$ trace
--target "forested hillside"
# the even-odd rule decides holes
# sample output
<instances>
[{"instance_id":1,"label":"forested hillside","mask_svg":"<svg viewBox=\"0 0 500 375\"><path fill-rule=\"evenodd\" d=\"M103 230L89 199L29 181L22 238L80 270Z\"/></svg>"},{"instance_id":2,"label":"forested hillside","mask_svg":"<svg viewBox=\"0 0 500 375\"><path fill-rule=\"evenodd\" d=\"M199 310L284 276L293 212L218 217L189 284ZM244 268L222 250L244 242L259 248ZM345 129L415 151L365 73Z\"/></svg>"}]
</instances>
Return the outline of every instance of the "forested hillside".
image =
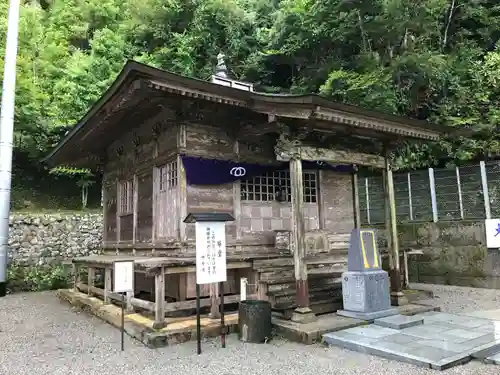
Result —
<instances>
[{"instance_id":1,"label":"forested hillside","mask_svg":"<svg viewBox=\"0 0 500 375\"><path fill-rule=\"evenodd\" d=\"M500 137L495 133L500 117L500 50L495 48L500 35L500 6L497 0L168 0L24 0L21 14L16 111L16 151L17 159L15 181L26 180L28 173L21 164L33 165L88 108L111 83L127 59L134 59L181 74L206 79L212 73L218 52L225 52L232 77L253 82L263 92L318 92L335 100L458 127L471 127L476 135L440 145L437 149L418 148L404 154L403 163L411 167L426 165L444 157L462 161L498 154ZM8 0L0 0L0 34L5 36ZM45 176L43 184L51 185L51 176ZM0 50L3 56L5 39L2 35Z\"/></svg>"}]
</instances>

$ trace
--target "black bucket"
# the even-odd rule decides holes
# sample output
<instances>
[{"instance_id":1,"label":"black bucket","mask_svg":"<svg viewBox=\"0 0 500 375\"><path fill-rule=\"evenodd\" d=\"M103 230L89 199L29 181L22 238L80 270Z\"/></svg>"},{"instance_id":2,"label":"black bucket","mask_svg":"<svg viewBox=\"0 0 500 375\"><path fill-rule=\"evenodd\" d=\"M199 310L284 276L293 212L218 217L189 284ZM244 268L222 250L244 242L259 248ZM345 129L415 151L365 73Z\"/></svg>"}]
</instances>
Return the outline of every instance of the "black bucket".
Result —
<instances>
[{"instance_id":1,"label":"black bucket","mask_svg":"<svg viewBox=\"0 0 500 375\"><path fill-rule=\"evenodd\" d=\"M272 330L271 315L271 305L268 301L258 300L246 300L239 303L239 319L238 323L239 327L239 331L238 336L241 341L252 343L264 343L271 339Z\"/></svg>"}]
</instances>

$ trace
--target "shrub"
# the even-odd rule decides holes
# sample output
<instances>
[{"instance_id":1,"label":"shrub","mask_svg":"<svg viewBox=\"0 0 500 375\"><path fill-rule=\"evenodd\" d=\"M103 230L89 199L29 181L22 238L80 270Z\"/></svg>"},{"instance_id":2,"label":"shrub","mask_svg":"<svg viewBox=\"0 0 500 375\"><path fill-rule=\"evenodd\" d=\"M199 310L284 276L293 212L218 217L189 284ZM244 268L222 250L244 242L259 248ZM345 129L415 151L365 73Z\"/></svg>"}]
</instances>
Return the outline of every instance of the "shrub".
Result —
<instances>
[{"instance_id":1,"label":"shrub","mask_svg":"<svg viewBox=\"0 0 500 375\"><path fill-rule=\"evenodd\" d=\"M8 269L8 274L7 287L10 293L25 291L41 291L68 288L72 283L71 271L68 266L61 264L52 264L50 265L35 265L29 266L11 265Z\"/></svg>"}]
</instances>

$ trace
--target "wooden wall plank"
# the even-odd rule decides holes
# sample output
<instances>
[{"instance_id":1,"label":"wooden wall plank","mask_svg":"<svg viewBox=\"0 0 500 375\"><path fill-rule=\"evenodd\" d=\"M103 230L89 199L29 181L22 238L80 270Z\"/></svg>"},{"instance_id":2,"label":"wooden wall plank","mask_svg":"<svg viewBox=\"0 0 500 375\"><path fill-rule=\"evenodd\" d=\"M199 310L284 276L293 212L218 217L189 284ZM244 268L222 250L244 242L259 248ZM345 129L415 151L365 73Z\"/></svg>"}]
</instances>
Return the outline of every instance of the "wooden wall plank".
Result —
<instances>
[{"instance_id":1,"label":"wooden wall plank","mask_svg":"<svg viewBox=\"0 0 500 375\"><path fill-rule=\"evenodd\" d=\"M212 157L210 158L226 157L229 155L234 156L234 142L224 130L220 128L198 124L190 124L186 131L186 149L190 153L202 156Z\"/></svg>"},{"instance_id":2,"label":"wooden wall plank","mask_svg":"<svg viewBox=\"0 0 500 375\"><path fill-rule=\"evenodd\" d=\"M134 244L136 243L138 226L138 204L139 200L138 191L138 178L136 174L134 174L133 181L133 204L132 202L133 208L133 224L132 237L132 241Z\"/></svg>"},{"instance_id":3,"label":"wooden wall plank","mask_svg":"<svg viewBox=\"0 0 500 375\"><path fill-rule=\"evenodd\" d=\"M354 228L353 205L351 174L341 173L325 170L323 174L323 185L321 186L322 202L323 206L322 208L325 221L325 229L333 233L349 233Z\"/></svg>"},{"instance_id":4,"label":"wooden wall plank","mask_svg":"<svg viewBox=\"0 0 500 375\"><path fill-rule=\"evenodd\" d=\"M104 187L104 225L104 241L108 242L116 240L116 234L117 228L116 223L117 197L116 184L111 184Z\"/></svg>"},{"instance_id":5,"label":"wooden wall plank","mask_svg":"<svg viewBox=\"0 0 500 375\"><path fill-rule=\"evenodd\" d=\"M138 176L138 197L137 220L137 227L136 242L143 243L147 243L152 241L153 213L153 172L151 169L149 172Z\"/></svg>"},{"instance_id":6,"label":"wooden wall plank","mask_svg":"<svg viewBox=\"0 0 500 375\"><path fill-rule=\"evenodd\" d=\"M233 214L233 184L224 184L226 185L208 186L195 186L191 185L187 186L187 212L190 213L215 212L223 212ZM226 224L226 232L228 240L234 240L236 237L236 222L231 222ZM187 239L194 240L195 233L194 224L187 224L186 229L186 235Z\"/></svg>"},{"instance_id":7,"label":"wooden wall plank","mask_svg":"<svg viewBox=\"0 0 500 375\"><path fill-rule=\"evenodd\" d=\"M178 208L179 230L179 238L182 242L187 240L186 233L186 226L187 224L182 221L186 218L188 212L187 193L187 187L186 174L182 160L180 154L177 158L178 174L178 182L177 186L178 196Z\"/></svg>"},{"instance_id":8,"label":"wooden wall plank","mask_svg":"<svg viewBox=\"0 0 500 375\"><path fill-rule=\"evenodd\" d=\"M133 238L133 228L134 216L133 214L130 214L126 215L121 215L120 218L120 241L125 242L132 242Z\"/></svg>"}]
</instances>

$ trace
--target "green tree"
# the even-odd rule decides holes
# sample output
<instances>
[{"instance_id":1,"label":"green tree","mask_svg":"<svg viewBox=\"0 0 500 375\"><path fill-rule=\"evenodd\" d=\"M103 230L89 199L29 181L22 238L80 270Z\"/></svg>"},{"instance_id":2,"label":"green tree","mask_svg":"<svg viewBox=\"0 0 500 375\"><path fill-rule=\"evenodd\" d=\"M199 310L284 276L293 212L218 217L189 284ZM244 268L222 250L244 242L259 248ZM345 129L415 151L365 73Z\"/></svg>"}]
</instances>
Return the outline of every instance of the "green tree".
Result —
<instances>
[{"instance_id":1,"label":"green tree","mask_svg":"<svg viewBox=\"0 0 500 375\"><path fill-rule=\"evenodd\" d=\"M292 93L316 92L337 101L431 121L458 129L465 128L473 134L447 140L436 146L406 147L400 150L398 159L402 167L424 166L445 158L462 162L480 157L495 157L500 151L500 140L498 135L500 51L495 48L500 36L500 4L494 0L225 0L34 0L23 2L21 11L15 120L16 152L21 152L36 160L48 151L67 129L80 118L108 87L128 59L134 59L184 75L206 79L212 74L218 52L225 52L232 76L251 81L262 91ZM8 0L0 0L0 33L6 33ZM4 39L0 39L0 72L3 67Z\"/></svg>"}]
</instances>

